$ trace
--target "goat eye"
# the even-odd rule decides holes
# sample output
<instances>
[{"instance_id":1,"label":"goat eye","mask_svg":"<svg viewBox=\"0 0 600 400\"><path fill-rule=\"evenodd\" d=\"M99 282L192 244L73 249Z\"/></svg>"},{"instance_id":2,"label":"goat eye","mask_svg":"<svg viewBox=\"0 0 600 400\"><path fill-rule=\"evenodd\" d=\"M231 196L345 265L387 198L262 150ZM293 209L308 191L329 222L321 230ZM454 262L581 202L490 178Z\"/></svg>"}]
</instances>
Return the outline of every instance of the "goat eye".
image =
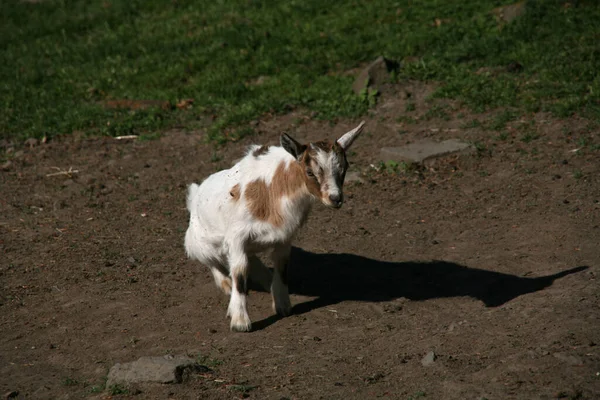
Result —
<instances>
[{"instance_id":1,"label":"goat eye","mask_svg":"<svg viewBox=\"0 0 600 400\"><path fill-rule=\"evenodd\" d=\"M309 177L314 177L314 175L312 171L313 170L307 170L306 172Z\"/></svg>"}]
</instances>

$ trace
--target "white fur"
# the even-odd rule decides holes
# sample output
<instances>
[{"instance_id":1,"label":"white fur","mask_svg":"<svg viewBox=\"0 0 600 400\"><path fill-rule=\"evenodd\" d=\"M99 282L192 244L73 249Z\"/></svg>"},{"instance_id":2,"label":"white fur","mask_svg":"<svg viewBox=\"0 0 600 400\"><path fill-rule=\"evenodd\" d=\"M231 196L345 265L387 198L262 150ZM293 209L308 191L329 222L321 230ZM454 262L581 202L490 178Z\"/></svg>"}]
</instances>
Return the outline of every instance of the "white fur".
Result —
<instances>
[{"instance_id":1,"label":"white fur","mask_svg":"<svg viewBox=\"0 0 600 400\"><path fill-rule=\"evenodd\" d=\"M189 226L185 236L185 248L188 256L201 262L210 268L218 287L231 296L227 314L231 319L231 329L237 331L250 331L251 322L247 312L247 295L237 288L239 278L243 285L249 274L265 287L270 286L273 299L273 308L279 315L286 316L291 313L291 304L287 285L283 277L289 261L292 239L305 221L313 203L319 199L305 188L291 198L284 196L278 199L283 222L279 227L255 218L250 211L244 193L248 184L261 179L269 186L278 167L282 162L287 167L298 160L282 147L269 147L267 152L257 157L252 153L260 147L252 145L246 155L231 168L213 174L199 185L191 184L188 190L187 207L190 213ZM325 172L330 194L341 194L342 189L330 175L337 168L330 154L324 153L318 156L318 162ZM363 129L364 121L357 127L337 140L345 151ZM266 250L272 250L271 259L274 265L273 277L255 254ZM230 191L239 184L239 197L235 202ZM321 195L320 200L327 205L332 205L327 196Z\"/></svg>"},{"instance_id":2,"label":"white fur","mask_svg":"<svg viewBox=\"0 0 600 400\"><path fill-rule=\"evenodd\" d=\"M290 199L284 196L280 199L284 224L278 227L256 219L248 209L244 193L245 187L250 183L262 178L267 185L271 182L274 172L282 161L287 165L297 160L281 147L270 147L268 152L256 158L252 153L259 146L252 146L244 158L232 167L209 176L201 185L191 184L188 193L187 204L190 215L189 227L185 237L185 248L189 257L198 260L211 268L217 285L223 289L223 280L231 279L223 273L229 273L232 278L237 274L248 275L249 263L248 257L265 250L274 249L275 276L272 285L272 291L275 311L283 315L288 315L291 311L287 286L283 285L277 272L278 266L288 260L293 237L304 221L315 199L310 193ZM246 331L252 329L246 308L246 296L236 290L236 279L228 282L232 289L227 315L231 318L231 330ZM237 201L233 201L230 192L235 185L239 185L241 195ZM253 259L255 265L259 259Z\"/></svg>"}]
</instances>

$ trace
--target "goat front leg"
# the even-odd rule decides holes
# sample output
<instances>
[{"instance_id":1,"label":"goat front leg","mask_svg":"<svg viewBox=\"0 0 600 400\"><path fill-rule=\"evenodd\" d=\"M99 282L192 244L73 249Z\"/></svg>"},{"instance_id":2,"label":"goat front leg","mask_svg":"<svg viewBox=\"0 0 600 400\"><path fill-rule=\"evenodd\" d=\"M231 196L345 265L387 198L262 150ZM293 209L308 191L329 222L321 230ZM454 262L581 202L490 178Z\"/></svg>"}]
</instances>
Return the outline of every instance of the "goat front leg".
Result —
<instances>
[{"instance_id":1,"label":"goat front leg","mask_svg":"<svg viewBox=\"0 0 600 400\"><path fill-rule=\"evenodd\" d=\"M230 301L228 308L227 316L231 317L230 330L238 332L247 332L251 330L251 321L248 315L246 302L247 298L247 282L249 266L248 265L248 258L244 251L243 246L234 245L230 247L229 253L230 272L232 285Z\"/></svg>"},{"instance_id":2,"label":"goat front leg","mask_svg":"<svg viewBox=\"0 0 600 400\"><path fill-rule=\"evenodd\" d=\"M292 310L291 302L289 297L288 282L288 268L290 260L291 245L282 245L277 247L273 250L272 259L274 266L274 271L271 286L271 291L273 302L273 310L279 315L284 316L288 316L291 314Z\"/></svg>"}]
</instances>

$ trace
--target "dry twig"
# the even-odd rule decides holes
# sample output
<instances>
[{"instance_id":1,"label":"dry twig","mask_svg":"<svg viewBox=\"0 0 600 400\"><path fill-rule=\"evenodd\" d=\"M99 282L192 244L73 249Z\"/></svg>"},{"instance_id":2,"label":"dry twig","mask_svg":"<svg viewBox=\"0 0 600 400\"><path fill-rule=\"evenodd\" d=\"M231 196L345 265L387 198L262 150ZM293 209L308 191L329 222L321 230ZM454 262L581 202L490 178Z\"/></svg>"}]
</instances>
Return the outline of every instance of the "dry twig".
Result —
<instances>
[{"instance_id":1,"label":"dry twig","mask_svg":"<svg viewBox=\"0 0 600 400\"><path fill-rule=\"evenodd\" d=\"M77 170L73 170L72 167L69 167L69 170L62 170L61 168L57 167L52 167L52 168L57 170L58 172L47 174L46 177L50 177L55 176L65 175L69 177L72 177L72 175L80 172Z\"/></svg>"}]
</instances>

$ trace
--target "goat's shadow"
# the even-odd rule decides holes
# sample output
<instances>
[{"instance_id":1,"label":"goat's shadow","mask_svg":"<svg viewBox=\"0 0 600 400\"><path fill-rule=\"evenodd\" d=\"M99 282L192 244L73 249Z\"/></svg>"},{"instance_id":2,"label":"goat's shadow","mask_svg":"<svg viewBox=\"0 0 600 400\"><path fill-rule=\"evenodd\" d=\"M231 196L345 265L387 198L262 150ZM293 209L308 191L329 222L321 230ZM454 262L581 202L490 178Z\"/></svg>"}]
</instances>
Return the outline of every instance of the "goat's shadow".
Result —
<instances>
[{"instance_id":1,"label":"goat's shadow","mask_svg":"<svg viewBox=\"0 0 600 400\"><path fill-rule=\"evenodd\" d=\"M312 310L346 301L382 302L404 297L414 301L448 297L467 296L480 300L488 307L499 306L519 296L541 290L551 285L555 280L576 272L586 270L588 266L581 266L546 276L529 278L469 267L446 261L416 262L386 262L350 254L316 254L294 247L291 256L292 263L289 269L290 293L313 297L317 299L295 305L293 309L293 314L302 314ZM272 316L252 324L255 330L263 329L278 320L278 316Z\"/></svg>"}]
</instances>

